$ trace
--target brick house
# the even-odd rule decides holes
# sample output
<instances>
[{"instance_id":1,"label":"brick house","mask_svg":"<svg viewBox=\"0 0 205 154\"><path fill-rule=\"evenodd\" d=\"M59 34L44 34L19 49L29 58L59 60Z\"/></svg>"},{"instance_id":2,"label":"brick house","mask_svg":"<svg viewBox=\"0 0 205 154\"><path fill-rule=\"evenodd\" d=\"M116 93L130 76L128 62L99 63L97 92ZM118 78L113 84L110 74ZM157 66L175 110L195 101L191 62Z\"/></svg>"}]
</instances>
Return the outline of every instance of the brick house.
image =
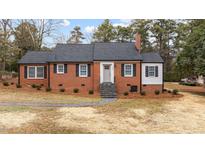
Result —
<instances>
[{"instance_id":1,"label":"brick house","mask_svg":"<svg viewBox=\"0 0 205 154\"><path fill-rule=\"evenodd\" d=\"M144 53L140 53L141 47L140 35L136 35L136 41L131 43L120 43L116 42L106 43L76 44L57 44L55 48L51 52L39 51L28 51L19 62L19 84L26 85L36 84L38 85L43 84L44 86L52 88L52 90L58 90L63 87L68 92L72 92L74 88L78 88L80 93L87 94L89 90L93 90L96 95L100 95L103 97L114 97L119 94L123 94L124 92L128 92L131 94L136 94L144 91L147 93L154 93L155 90L163 91L163 61L159 54L154 52Z\"/></svg>"}]
</instances>

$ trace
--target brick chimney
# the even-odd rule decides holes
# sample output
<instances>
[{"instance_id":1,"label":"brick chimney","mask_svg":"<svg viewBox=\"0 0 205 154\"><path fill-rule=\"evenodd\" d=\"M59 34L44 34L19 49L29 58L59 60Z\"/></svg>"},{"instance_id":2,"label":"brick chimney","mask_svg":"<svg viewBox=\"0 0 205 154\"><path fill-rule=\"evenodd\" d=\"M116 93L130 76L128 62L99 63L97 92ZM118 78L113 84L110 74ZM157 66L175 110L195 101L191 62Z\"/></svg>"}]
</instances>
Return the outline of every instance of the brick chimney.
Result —
<instances>
[{"instance_id":1,"label":"brick chimney","mask_svg":"<svg viewBox=\"0 0 205 154\"><path fill-rule=\"evenodd\" d=\"M137 48L140 54L141 51L141 34L137 33L135 36L135 44L136 50Z\"/></svg>"}]
</instances>

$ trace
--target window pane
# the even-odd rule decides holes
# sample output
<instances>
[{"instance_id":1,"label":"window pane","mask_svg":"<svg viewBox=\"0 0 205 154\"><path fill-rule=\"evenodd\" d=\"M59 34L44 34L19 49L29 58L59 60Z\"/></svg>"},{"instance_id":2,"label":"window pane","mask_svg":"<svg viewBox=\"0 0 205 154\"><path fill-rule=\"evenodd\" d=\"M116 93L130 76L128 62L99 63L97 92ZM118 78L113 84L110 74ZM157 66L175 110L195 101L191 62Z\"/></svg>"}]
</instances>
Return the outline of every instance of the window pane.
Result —
<instances>
[{"instance_id":1,"label":"window pane","mask_svg":"<svg viewBox=\"0 0 205 154\"><path fill-rule=\"evenodd\" d=\"M125 75L132 75L132 69L131 65L125 65Z\"/></svg>"},{"instance_id":2,"label":"window pane","mask_svg":"<svg viewBox=\"0 0 205 154\"><path fill-rule=\"evenodd\" d=\"M43 78L44 76L44 67L37 67L37 78Z\"/></svg>"},{"instance_id":3,"label":"window pane","mask_svg":"<svg viewBox=\"0 0 205 154\"><path fill-rule=\"evenodd\" d=\"M58 67L58 72L60 73L64 73L64 65L57 65Z\"/></svg>"},{"instance_id":4,"label":"window pane","mask_svg":"<svg viewBox=\"0 0 205 154\"><path fill-rule=\"evenodd\" d=\"M29 77L31 78L35 78L35 67L29 67Z\"/></svg>"},{"instance_id":5,"label":"window pane","mask_svg":"<svg viewBox=\"0 0 205 154\"><path fill-rule=\"evenodd\" d=\"M87 65L80 65L80 75L85 76L87 75Z\"/></svg>"},{"instance_id":6,"label":"window pane","mask_svg":"<svg viewBox=\"0 0 205 154\"><path fill-rule=\"evenodd\" d=\"M149 66L148 69L148 76L155 76L155 70L154 66Z\"/></svg>"}]
</instances>

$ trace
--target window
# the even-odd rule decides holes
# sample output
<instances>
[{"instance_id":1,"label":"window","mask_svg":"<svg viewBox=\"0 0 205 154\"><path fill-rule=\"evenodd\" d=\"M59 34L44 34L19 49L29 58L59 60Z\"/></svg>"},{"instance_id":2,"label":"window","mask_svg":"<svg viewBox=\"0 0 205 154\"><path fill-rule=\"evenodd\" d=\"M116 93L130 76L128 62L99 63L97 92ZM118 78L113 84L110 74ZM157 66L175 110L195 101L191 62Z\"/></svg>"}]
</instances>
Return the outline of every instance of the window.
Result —
<instances>
[{"instance_id":1,"label":"window","mask_svg":"<svg viewBox=\"0 0 205 154\"><path fill-rule=\"evenodd\" d=\"M82 77L87 77L88 73L88 69L87 64L80 64L79 67L79 76Z\"/></svg>"},{"instance_id":2,"label":"window","mask_svg":"<svg viewBox=\"0 0 205 154\"><path fill-rule=\"evenodd\" d=\"M127 77L132 77L133 75L133 64L125 64L124 67L124 76Z\"/></svg>"},{"instance_id":3,"label":"window","mask_svg":"<svg viewBox=\"0 0 205 154\"><path fill-rule=\"evenodd\" d=\"M28 66L28 78L31 79L43 79L44 77L44 66Z\"/></svg>"},{"instance_id":4,"label":"window","mask_svg":"<svg viewBox=\"0 0 205 154\"><path fill-rule=\"evenodd\" d=\"M57 73L59 74L63 74L64 72L64 64L58 64L57 67Z\"/></svg>"},{"instance_id":5,"label":"window","mask_svg":"<svg viewBox=\"0 0 205 154\"><path fill-rule=\"evenodd\" d=\"M154 77L155 75L155 67L153 66L148 66L148 77Z\"/></svg>"},{"instance_id":6,"label":"window","mask_svg":"<svg viewBox=\"0 0 205 154\"><path fill-rule=\"evenodd\" d=\"M28 67L29 71L28 69L28 78L35 78L35 67Z\"/></svg>"}]
</instances>

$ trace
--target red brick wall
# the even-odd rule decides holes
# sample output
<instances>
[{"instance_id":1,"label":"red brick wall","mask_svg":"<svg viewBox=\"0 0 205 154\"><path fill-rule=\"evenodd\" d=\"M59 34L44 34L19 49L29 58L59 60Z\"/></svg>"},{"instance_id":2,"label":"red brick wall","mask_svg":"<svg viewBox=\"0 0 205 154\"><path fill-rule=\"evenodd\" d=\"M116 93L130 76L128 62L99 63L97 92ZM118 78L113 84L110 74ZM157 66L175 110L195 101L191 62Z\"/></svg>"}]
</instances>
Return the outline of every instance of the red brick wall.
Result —
<instances>
[{"instance_id":1,"label":"red brick wall","mask_svg":"<svg viewBox=\"0 0 205 154\"><path fill-rule=\"evenodd\" d=\"M48 85L48 80L46 79L32 79L24 78L24 66L26 65L20 65L20 83L22 86L27 85L31 85L33 84L40 85L42 84L47 87ZM38 64L32 65L34 64L29 64L25 66L48 66L45 64ZM48 69L46 70L48 71ZM48 72L46 73L48 74Z\"/></svg>"},{"instance_id":2,"label":"red brick wall","mask_svg":"<svg viewBox=\"0 0 205 154\"><path fill-rule=\"evenodd\" d=\"M145 91L147 93L153 93L156 91L154 90L159 90L161 93L163 89L163 85L142 85L142 91Z\"/></svg>"},{"instance_id":3,"label":"red brick wall","mask_svg":"<svg viewBox=\"0 0 205 154\"><path fill-rule=\"evenodd\" d=\"M116 89L117 93L120 93L121 94L125 92L129 92L130 90L130 86L128 86L128 84L132 86L133 85L139 86L138 87L138 92L140 92L140 82L141 70L140 63L139 61L135 62L137 61L119 61L121 62L115 61L115 69L114 67L115 74L114 72L115 76L115 81ZM134 77L125 77L121 76L121 64L136 64L136 76Z\"/></svg>"},{"instance_id":4,"label":"red brick wall","mask_svg":"<svg viewBox=\"0 0 205 154\"><path fill-rule=\"evenodd\" d=\"M93 77L94 91L98 93L99 93L100 85L100 62L94 62L94 66L93 69L94 67Z\"/></svg>"},{"instance_id":5,"label":"red brick wall","mask_svg":"<svg viewBox=\"0 0 205 154\"><path fill-rule=\"evenodd\" d=\"M67 92L71 92L72 93L74 88L78 88L80 91L80 93L88 93L88 91L93 89L93 64L91 64L91 76L89 77L76 77L76 63L68 63L67 68L67 73L64 74L60 74L54 73L54 64L50 64L50 86L53 90L54 89L58 90L62 88L66 89ZM59 84L63 84L63 86L59 86ZM83 83L86 86L82 86Z\"/></svg>"}]
</instances>

